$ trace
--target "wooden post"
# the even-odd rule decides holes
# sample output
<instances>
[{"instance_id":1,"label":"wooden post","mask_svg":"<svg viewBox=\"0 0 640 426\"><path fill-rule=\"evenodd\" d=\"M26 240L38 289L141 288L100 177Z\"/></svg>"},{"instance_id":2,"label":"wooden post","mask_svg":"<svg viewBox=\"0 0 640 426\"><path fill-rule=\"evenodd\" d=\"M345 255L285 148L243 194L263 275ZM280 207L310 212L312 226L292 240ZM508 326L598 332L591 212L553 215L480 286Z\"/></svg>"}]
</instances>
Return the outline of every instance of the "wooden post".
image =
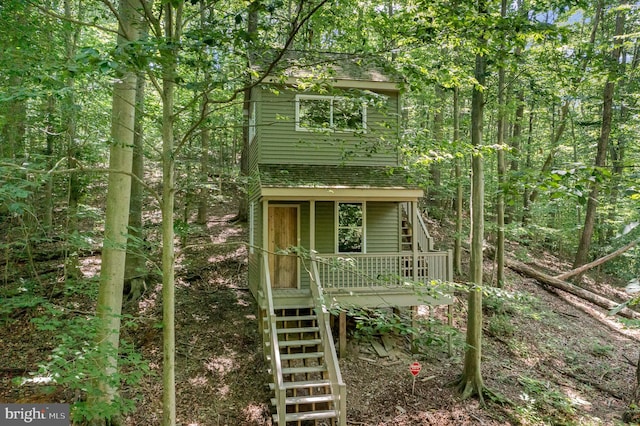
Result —
<instances>
[{"instance_id":1,"label":"wooden post","mask_svg":"<svg viewBox=\"0 0 640 426\"><path fill-rule=\"evenodd\" d=\"M339 358L343 358L346 354L347 339L346 332L346 312L341 311L339 315Z\"/></svg>"}]
</instances>

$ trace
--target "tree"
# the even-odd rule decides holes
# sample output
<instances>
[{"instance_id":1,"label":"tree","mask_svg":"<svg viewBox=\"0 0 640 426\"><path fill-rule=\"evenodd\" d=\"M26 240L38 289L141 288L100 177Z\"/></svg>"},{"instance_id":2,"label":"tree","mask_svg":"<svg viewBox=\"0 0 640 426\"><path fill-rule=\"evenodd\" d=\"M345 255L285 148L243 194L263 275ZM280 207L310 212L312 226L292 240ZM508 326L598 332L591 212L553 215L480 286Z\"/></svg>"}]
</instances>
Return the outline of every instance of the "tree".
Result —
<instances>
[{"instance_id":1,"label":"tree","mask_svg":"<svg viewBox=\"0 0 640 426\"><path fill-rule=\"evenodd\" d=\"M105 228L99 290L96 313L99 320L96 343L102 349L100 353L109 355L100 361L100 372L98 385L103 394L93 396L93 404L111 404L116 397L117 388L118 354L127 240L131 182L132 160L134 140L134 126L137 76L130 64L122 64L119 77L114 84L113 91L112 122ZM117 44L123 50L128 43L135 42L139 37L139 30L141 3L137 0L121 0L119 4L119 22Z\"/></svg>"},{"instance_id":2,"label":"tree","mask_svg":"<svg viewBox=\"0 0 640 426\"><path fill-rule=\"evenodd\" d=\"M481 371L482 337L482 294L483 272L484 212L484 172L482 152L483 137L484 93L486 79L487 65L484 49L487 44L486 36L482 35L478 39L478 49L475 60L475 83L472 94L472 105L471 142L474 149L472 158L471 231L471 251L469 281L473 284L468 293L468 304L466 345L463 371L458 385L463 399L476 395L483 401L483 391L484 385ZM487 15L487 6L484 0L480 0L477 5L479 18Z\"/></svg>"},{"instance_id":3,"label":"tree","mask_svg":"<svg viewBox=\"0 0 640 426\"><path fill-rule=\"evenodd\" d=\"M614 90L618 73L619 63L622 52L622 41L621 37L624 33L625 14L626 10L622 8L617 8L615 24L614 46L610 53L609 70L603 92L602 122L599 136L592 180L586 208L584 224L573 267L577 268L587 262L596 220L598 201L602 176L601 170L605 165L608 146L612 123Z\"/></svg>"}]
</instances>

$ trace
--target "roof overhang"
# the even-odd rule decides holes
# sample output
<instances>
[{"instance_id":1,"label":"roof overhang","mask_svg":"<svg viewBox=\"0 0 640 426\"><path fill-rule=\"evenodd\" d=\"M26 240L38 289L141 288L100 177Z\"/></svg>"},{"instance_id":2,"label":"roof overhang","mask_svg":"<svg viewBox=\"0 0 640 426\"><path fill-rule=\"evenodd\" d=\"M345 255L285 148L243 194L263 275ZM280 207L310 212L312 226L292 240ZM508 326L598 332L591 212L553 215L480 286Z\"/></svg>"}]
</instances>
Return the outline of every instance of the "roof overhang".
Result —
<instances>
[{"instance_id":1,"label":"roof overhang","mask_svg":"<svg viewBox=\"0 0 640 426\"><path fill-rule=\"evenodd\" d=\"M294 188L261 187L261 195L264 200L301 200L299 199L320 201L327 200L360 200L383 201L415 201L423 196L423 191L419 189L393 188L340 188L338 187L326 188L317 187L309 188L300 187Z\"/></svg>"}]
</instances>

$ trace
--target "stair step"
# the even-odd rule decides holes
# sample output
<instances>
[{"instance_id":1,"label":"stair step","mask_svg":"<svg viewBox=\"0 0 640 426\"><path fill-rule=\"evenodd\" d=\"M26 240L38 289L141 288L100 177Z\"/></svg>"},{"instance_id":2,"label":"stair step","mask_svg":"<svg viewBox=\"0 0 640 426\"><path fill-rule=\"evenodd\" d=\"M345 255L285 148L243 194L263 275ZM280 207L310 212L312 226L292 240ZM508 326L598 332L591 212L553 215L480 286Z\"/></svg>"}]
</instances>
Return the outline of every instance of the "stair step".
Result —
<instances>
[{"instance_id":1,"label":"stair step","mask_svg":"<svg viewBox=\"0 0 640 426\"><path fill-rule=\"evenodd\" d=\"M303 412L295 413L286 413L286 421L288 422L292 421L315 420L334 418L337 417L337 410L324 410L322 411ZM273 414L274 423L278 423L278 418L277 414Z\"/></svg>"},{"instance_id":2,"label":"stair step","mask_svg":"<svg viewBox=\"0 0 640 426\"><path fill-rule=\"evenodd\" d=\"M323 403L335 401L338 398L332 394L321 394L319 395L315 395L292 397L285 397L285 405L297 405L306 404ZM276 404L276 398L271 398L271 402L274 407Z\"/></svg>"},{"instance_id":3,"label":"stair step","mask_svg":"<svg viewBox=\"0 0 640 426\"><path fill-rule=\"evenodd\" d=\"M279 346L282 347L305 346L309 346L321 344L321 339L303 339L301 340L285 340L279 341Z\"/></svg>"},{"instance_id":4,"label":"stair step","mask_svg":"<svg viewBox=\"0 0 640 426\"><path fill-rule=\"evenodd\" d=\"M281 354L280 357L281 360L298 360L313 359L320 358L324 357L324 352L302 352L298 353L290 353ZM271 355L267 355L267 360L270 361L271 359Z\"/></svg>"},{"instance_id":5,"label":"stair step","mask_svg":"<svg viewBox=\"0 0 640 426\"><path fill-rule=\"evenodd\" d=\"M296 367L282 368L282 375L291 374L302 374L309 373L322 372L327 371L326 367L322 366L308 366L304 367Z\"/></svg>"},{"instance_id":6,"label":"stair step","mask_svg":"<svg viewBox=\"0 0 640 426\"><path fill-rule=\"evenodd\" d=\"M330 381L327 379L320 379L322 380L300 381L284 382L282 387L286 390L291 389L298 389L320 387L330 386ZM271 390L275 390L275 385L272 383L268 383Z\"/></svg>"},{"instance_id":7,"label":"stair step","mask_svg":"<svg viewBox=\"0 0 640 426\"><path fill-rule=\"evenodd\" d=\"M300 352L302 353L281 354L280 358L283 360L298 360L303 359L320 358L324 356L324 352Z\"/></svg>"},{"instance_id":8,"label":"stair step","mask_svg":"<svg viewBox=\"0 0 640 426\"><path fill-rule=\"evenodd\" d=\"M283 328L277 329L277 333L279 334L294 333L312 333L317 332L319 331L319 327L313 326L315 327L310 327L288 328Z\"/></svg>"},{"instance_id":9,"label":"stair step","mask_svg":"<svg viewBox=\"0 0 640 426\"><path fill-rule=\"evenodd\" d=\"M276 317L276 321L303 321L316 320L317 316L315 314L311 315L290 316L278 316Z\"/></svg>"}]
</instances>

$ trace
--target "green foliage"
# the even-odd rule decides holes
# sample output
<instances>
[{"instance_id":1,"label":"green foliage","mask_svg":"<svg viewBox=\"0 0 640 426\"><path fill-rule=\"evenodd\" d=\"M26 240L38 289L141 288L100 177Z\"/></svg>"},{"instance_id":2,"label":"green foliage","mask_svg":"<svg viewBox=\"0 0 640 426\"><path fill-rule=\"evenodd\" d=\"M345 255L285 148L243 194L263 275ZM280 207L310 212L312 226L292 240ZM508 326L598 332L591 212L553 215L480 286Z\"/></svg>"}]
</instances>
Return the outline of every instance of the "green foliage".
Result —
<instances>
[{"instance_id":1,"label":"green foliage","mask_svg":"<svg viewBox=\"0 0 640 426\"><path fill-rule=\"evenodd\" d=\"M55 384L64 386L68 389L79 392L84 397L72 405L72 414L74 421L88 421L99 418L110 418L133 411L137 398L134 390L145 375L150 374L148 364L129 342L121 340L119 350L115 348L96 344L97 317L82 315L70 316L67 310L48 304L44 304L44 313L32 320L39 331L53 336L57 343L47 361L39 365L38 376L48 378ZM101 394L99 383L124 389L112 403L88 404L87 397ZM105 375L98 366L106 359L114 357L118 359L119 371L113 374ZM123 328L135 326L135 321L125 316L123 320ZM29 380L21 377L20 381Z\"/></svg>"},{"instance_id":2,"label":"green foliage","mask_svg":"<svg viewBox=\"0 0 640 426\"><path fill-rule=\"evenodd\" d=\"M517 380L523 387L523 391L520 396L525 404L523 407L519 407L515 410L527 421L536 424L544 423L542 424L567 425L574 424L573 416L576 411L571 401L567 396L547 382L543 382L533 378L522 376Z\"/></svg>"},{"instance_id":3,"label":"green foliage","mask_svg":"<svg viewBox=\"0 0 640 426\"><path fill-rule=\"evenodd\" d=\"M488 331L491 335L504 338L507 337L511 337L515 331L515 327L510 316L505 314L497 314L489 317L487 321L488 323Z\"/></svg>"},{"instance_id":4,"label":"green foliage","mask_svg":"<svg viewBox=\"0 0 640 426\"><path fill-rule=\"evenodd\" d=\"M3 301L0 304L0 320L6 323L11 322L11 317L14 312L19 311L32 309L43 304L46 299L33 291L36 285L33 281L24 281L21 285L14 288L4 287L0 292L0 299Z\"/></svg>"},{"instance_id":5,"label":"green foliage","mask_svg":"<svg viewBox=\"0 0 640 426\"><path fill-rule=\"evenodd\" d=\"M388 309L370 309L355 307L351 307L346 310L348 316L355 320L356 326L354 337L368 342L375 336L392 333L397 335L410 337L414 346L418 351L423 353L432 347L445 347L451 339L459 345L462 341L461 336L458 330L432 317L412 319L410 310L400 314Z\"/></svg>"}]
</instances>

